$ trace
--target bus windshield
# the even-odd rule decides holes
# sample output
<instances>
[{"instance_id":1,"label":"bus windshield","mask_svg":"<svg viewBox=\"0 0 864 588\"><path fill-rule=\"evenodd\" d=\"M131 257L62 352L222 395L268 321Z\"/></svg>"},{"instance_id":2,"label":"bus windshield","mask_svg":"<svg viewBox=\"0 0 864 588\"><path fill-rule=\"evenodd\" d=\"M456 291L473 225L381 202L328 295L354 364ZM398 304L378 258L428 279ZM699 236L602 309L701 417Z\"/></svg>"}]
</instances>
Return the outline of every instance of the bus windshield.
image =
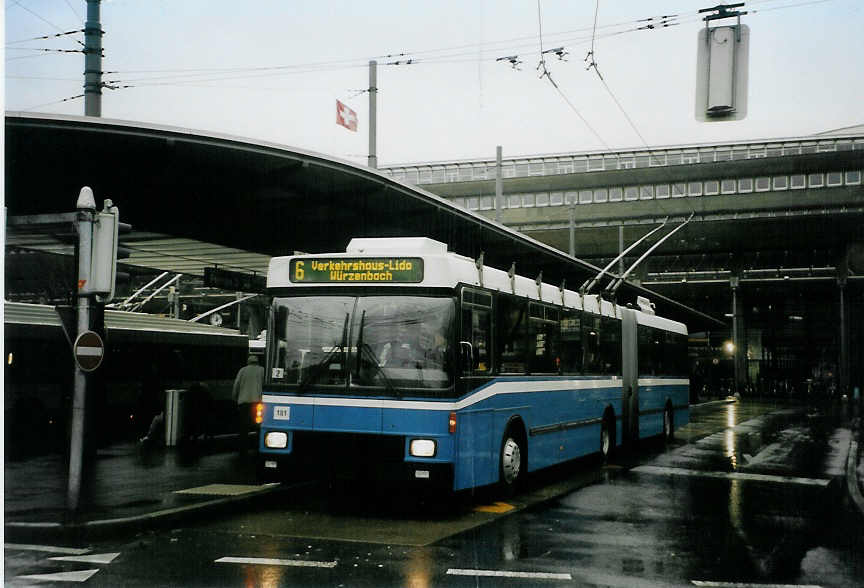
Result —
<instances>
[{"instance_id":1,"label":"bus windshield","mask_svg":"<svg viewBox=\"0 0 864 588\"><path fill-rule=\"evenodd\" d=\"M276 347L275 362L270 373L270 383L296 386L301 393L311 387L332 394L387 396L447 396L452 387L455 357L452 345L455 311L455 304L452 298L390 295L353 297L331 296L278 298L274 301L276 322L273 343Z\"/></svg>"}]
</instances>

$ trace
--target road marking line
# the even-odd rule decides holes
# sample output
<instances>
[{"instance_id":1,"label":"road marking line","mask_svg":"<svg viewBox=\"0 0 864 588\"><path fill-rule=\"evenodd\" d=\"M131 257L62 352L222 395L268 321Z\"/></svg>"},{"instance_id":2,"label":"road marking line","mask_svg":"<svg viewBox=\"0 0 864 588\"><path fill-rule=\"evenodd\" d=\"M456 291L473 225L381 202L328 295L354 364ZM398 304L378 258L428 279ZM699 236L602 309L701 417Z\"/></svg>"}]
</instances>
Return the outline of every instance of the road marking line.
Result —
<instances>
[{"instance_id":1,"label":"road marking line","mask_svg":"<svg viewBox=\"0 0 864 588\"><path fill-rule=\"evenodd\" d=\"M86 582L92 576L100 571L97 569L72 572L64 572L48 574L26 575L17 577L22 579L37 580L60 582Z\"/></svg>"},{"instance_id":2,"label":"road marking line","mask_svg":"<svg viewBox=\"0 0 864 588\"><path fill-rule=\"evenodd\" d=\"M338 565L336 561L325 562L321 561L291 560L268 558L254 558L232 557L223 557L214 561L217 563L233 563L242 564L265 565L278 565L285 566L308 567L335 568Z\"/></svg>"},{"instance_id":3,"label":"road marking line","mask_svg":"<svg viewBox=\"0 0 864 588\"><path fill-rule=\"evenodd\" d=\"M636 473L663 475L677 475L682 476L737 480L791 484L822 487L827 487L831 480L761 474L741 472L701 471L678 468L645 465L636 467L631 470Z\"/></svg>"},{"instance_id":4,"label":"road marking line","mask_svg":"<svg viewBox=\"0 0 864 588\"><path fill-rule=\"evenodd\" d=\"M471 576L496 577L505 577L535 579L568 580L572 580L572 576L568 573L527 572L509 571L480 570L466 569L451 569L446 570L448 575Z\"/></svg>"},{"instance_id":5,"label":"road marking line","mask_svg":"<svg viewBox=\"0 0 864 588\"><path fill-rule=\"evenodd\" d=\"M805 585L783 584L742 583L728 582L704 581L692 580L691 583L697 586L720 588L823 588L819 585Z\"/></svg>"},{"instance_id":6,"label":"road marking line","mask_svg":"<svg viewBox=\"0 0 864 588\"><path fill-rule=\"evenodd\" d=\"M91 549L82 549L63 547L26 544L6 543L3 549L12 549L28 551L34 551L54 553L64 553L74 555L83 555L89 553Z\"/></svg>"},{"instance_id":7,"label":"road marking line","mask_svg":"<svg viewBox=\"0 0 864 588\"><path fill-rule=\"evenodd\" d=\"M248 493L256 492L261 490L279 484L273 483L266 483L268 484L256 485L224 484L213 484L175 491L174 493L181 494L228 496L237 496Z\"/></svg>"},{"instance_id":8,"label":"road marking line","mask_svg":"<svg viewBox=\"0 0 864 588\"><path fill-rule=\"evenodd\" d=\"M117 552L118 553L108 553L85 555L51 557L50 560L59 561L64 561L99 564L110 564L121 553Z\"/></svg>"}]
</instances>

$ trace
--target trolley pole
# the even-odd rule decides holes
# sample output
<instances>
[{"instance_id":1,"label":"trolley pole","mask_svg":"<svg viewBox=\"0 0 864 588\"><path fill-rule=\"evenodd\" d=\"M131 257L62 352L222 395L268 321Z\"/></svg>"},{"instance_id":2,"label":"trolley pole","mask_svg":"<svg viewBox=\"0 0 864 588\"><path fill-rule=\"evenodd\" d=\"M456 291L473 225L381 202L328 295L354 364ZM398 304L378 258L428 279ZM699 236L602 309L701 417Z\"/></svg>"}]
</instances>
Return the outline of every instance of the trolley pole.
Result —
<instances>
[{"instance_id":1,"label":"trolley pole","mask_svg":"<svg viewBox=\"0 0 864 588\"><path fill-rule=\"evenodd\" d=\"M369 127L369 145L368 166L375 169L378 163L377 158L377 61L371 60L369 63Z\"/></svg>"},{"instance_id":2,"label":"trolley pole","mask_svg":"<svg viewBox=\"0 0 864 588\"><path fill-rule=\"evenodd\" d=\"M100 16L100 0L87 0L87 18L85 24L85 43L84 47L85 59L85 81L84 86L85 116L101 117L102 69L102 34Z\"/></svg>"},{"instance_id":3,"label":"trolley pole","mask_svg":"<svg viewBox=\"0 0 864 588\"><path fill-rule=\"evenodd\" d=\"M87 392L87 375L76 362L74 377L74 392L71 419L71 430L67 502L67 510L71 513L75 513L79 506L83 470L86 396ZM77 331L79 335L90 329L90 304L89 295L80 292L90 278L93 215L96 209L95 200L91 189L86 187L81 190L76 207L78 211L77 227L78 231L78 264Z\"/></svg>"}]
</instances>

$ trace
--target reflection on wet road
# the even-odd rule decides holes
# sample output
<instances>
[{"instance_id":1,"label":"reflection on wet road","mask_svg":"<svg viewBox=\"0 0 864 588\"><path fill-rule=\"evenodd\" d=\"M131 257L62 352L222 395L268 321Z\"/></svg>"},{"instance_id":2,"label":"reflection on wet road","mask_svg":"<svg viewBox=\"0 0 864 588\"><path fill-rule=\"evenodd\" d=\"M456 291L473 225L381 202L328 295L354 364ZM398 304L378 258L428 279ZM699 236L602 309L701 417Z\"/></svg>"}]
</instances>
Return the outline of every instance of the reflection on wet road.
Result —
<instances>
[{"instance_id":1,"label":"reflection on wet road","mask_svg":"<svg viewBox=\"0 0 864 588\"><path fill-rule=\"evenodd\" d=\"M92 586L407 586L411 587L586 586L649 587L682 586L860 586L864 573L864 534L861 523L842 503L841 473L851 434L827 411L796 407L746 403L713 405L694 411L691 424L680 430L674 443L645 442L636 450L619 452L614 463L604 466L591 459L534 478L526 491L505 501L489 492L448 503L419 502L399 493L373 496L349 487L338 493L321 490L290 495L251 512L168 531L146 533L126 543L108 542L90 549L121 554L86 581ZM7 549L7 586L33 584L9 571L15 569L46 570L50 568L32 552L11 558Z\"/></svg>"},{"instance_id":2,"label":"reflection on wet road","mask_svg":"<svg viewBox=\"0 0 864 588\"><path fill-rule=\"evenodd\" d=\"M675 445L645 460L645 455L626 458L642 462L630 470L608 470L604 481L570 494L545 507L477 530L468 537L456 537L442 543L461 553L477 545L472 564L476 569L532 569L569 572L576 585L624 586L802 584L829 586L859 586L864 573L864 549L861 524L838 507L842 490L836 479L842 474L843 445L848 446L849 431L836 427L833 418L816 411L755 405L728 404L694 416L694 423L682 431ZM495 585L479 579L475 585ZM513 557L514 545L518 545L518 557Z\"/></svg>"}]
</instances>

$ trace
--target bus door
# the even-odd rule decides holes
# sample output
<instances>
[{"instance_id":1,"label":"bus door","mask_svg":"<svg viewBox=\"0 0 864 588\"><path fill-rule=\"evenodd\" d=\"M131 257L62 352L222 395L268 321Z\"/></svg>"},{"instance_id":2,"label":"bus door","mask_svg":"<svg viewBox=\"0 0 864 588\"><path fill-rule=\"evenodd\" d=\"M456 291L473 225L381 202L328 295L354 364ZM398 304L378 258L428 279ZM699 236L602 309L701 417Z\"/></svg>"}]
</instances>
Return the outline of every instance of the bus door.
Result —
<instances>
[{"instance_id":1,"label":"bus door","mask_svg":"<svg viewBox=\"0 0 864 588\"><path fill-rule=\"evenodd\" d=\"M636 315L633 309L621 308L622 318L622 395L622 441L631 442L639 439L639 418L638 359L637 352L638 348Z\"/></svg>"}]
</instances>

